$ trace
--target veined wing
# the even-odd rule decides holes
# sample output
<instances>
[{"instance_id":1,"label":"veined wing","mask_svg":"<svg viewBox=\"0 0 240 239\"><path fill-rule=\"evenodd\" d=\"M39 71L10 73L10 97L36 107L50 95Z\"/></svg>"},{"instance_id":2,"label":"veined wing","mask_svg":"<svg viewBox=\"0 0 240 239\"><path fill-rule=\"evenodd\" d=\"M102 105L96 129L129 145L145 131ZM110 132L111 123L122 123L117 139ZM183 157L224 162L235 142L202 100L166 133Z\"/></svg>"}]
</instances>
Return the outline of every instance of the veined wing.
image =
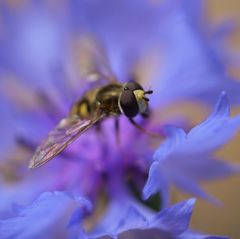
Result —
<instances>
[{"instance_id":1,"label":"veined wing","mask_svg":"<svg viewBox=\"0 0 240 239\"><path fill-rule=\"evenodd\" d=\"M89 82L106 81L108 82L106 83L112 83L116 81L116 79L111 69L108 57L105 49L99 41L93 37L89 35L83 35L77 43L74 54L75 54L75 58L76 66L79 71L81 79L85 79L89 81Z\"/></svg>"},{"instance_id":2,"label":"veined wing","mask_svg":"<svg viewBox=\"0 0 240 239\"><path fill-rule=\"evenodd\" d=\"M87 120L82 120L77 116L73 116L62 119L56 127L49 133L47 137L40 145L37 149L35 153L30 161L29 166L30 169L36 168L43 165L56 156L61 152L70 144L80 136L84 132L101 119L105 117L105 113L99 113L91 119Z\"/></svg>"}]
</instances>

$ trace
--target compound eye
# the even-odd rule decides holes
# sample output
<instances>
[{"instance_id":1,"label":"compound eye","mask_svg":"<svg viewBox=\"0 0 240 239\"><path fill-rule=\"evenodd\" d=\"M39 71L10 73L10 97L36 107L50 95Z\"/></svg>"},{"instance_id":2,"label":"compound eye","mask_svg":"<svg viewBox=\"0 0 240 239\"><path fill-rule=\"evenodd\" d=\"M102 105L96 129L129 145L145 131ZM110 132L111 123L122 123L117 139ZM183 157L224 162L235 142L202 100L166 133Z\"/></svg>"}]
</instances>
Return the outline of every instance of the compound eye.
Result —
<instances>
[{"instance_id":1,"label":"compound eye","mask_svg":"<svg viewBox=\"0 0 240 239\"><path fill-rule=\"evenodd\" d=\"M132 91L139 90L143 90L142 86L138 83L136 81L130 80L132 81L127 82L124 89L126 88Z\"/></svg>"},{"instance_id":2,"label":"compound eye","mask_svg":"<svg viewBox=\"0 0 240 239\"><path fill-rule=\"evenodd\" d=\"M123 112L128 118L132 118L136 116L139 112L138 104L135 96L133 92L133 91L124 88L124 89L121 94L120 99L120 105L121 109Z\"/></svg>"}]
</instances>

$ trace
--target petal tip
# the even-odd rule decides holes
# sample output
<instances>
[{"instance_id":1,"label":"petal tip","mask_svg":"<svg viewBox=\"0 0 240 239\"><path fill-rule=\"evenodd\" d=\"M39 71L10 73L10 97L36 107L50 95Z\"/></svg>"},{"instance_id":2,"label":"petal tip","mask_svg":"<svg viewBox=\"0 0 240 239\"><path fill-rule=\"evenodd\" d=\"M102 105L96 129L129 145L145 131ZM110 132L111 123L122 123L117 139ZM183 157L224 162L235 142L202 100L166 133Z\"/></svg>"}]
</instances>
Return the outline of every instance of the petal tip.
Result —
<instances>
[{"instance_id":1,"label":"petal tip","mask_svg":"<svg viewBox=\"0 0 240 239\"><path fill-rule=\"evenodd\" d=\"M149 199L150 195L150 194L149 190L145 187L143 189L142 195L142 199L145 201Z\"/></svg>"},{"instance_id":2,"label":"petal tip","mask_svg":"<svg viewBox=\"0 0 240 239\"><path fill-rule=\"evenodd\" d=\"M187 202L189 205L194 206L196 203L197 199L195 198L191 198L187 200Z\"/></svg>"}]
</instances>

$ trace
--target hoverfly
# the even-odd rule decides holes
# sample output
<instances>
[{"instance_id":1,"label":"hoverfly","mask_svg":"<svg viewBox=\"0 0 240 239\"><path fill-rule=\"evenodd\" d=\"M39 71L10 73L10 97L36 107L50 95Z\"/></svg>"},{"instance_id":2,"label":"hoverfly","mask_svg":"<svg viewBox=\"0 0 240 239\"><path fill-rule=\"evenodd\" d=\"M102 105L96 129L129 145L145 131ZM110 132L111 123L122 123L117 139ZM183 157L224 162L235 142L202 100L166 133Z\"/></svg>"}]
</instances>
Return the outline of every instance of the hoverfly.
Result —
<instances>
[{"instance_id":1,"label":"hoverfly","mask_svg":"<svg viewBox=\"0 0 240 239\"><path fill-rule=\"evenodd\" d=\"M39 145L30 161L29 166L30 169L36 168L43 165L63 151L65 148L91 127L105 118L112 116L116 117L122 114L129 118L130 122L140 129L145 130L132 119L138 115L147 116L149 110L148 105L149 99L145 96L153 93L151 90L145 91L140 84L133 80L123 84L119 83L110 69L106 55L100 45L96 41L88 37L84 37L81 42L80 49L81 56L79 66L81 69L81 77L90 81L95 81L95 82L104 80L106 83L102 86L96 87L86 92L73 106L70 111L69 115L62 119L52 131L51 130L46 139ZM116 128L118 128L118 123L116 123Z\"/></svg>"}]
</instances>

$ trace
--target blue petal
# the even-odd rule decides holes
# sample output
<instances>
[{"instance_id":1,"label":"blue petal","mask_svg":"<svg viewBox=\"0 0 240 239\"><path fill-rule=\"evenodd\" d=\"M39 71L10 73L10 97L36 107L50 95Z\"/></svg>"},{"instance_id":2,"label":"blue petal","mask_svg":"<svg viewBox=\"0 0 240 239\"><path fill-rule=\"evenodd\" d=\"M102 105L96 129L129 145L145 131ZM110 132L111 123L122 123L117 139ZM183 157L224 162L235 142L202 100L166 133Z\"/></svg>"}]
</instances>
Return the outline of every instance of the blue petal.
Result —
<instances>
[{"instance_id":1,"label":"blue petal","mask_svg":"<svg viewBox=\"0 0 240 239\"><path fill-rule=\"evenodd\" d=\"M161 175L161 167L159 167L159 162L155 161L156 162L153 162L150 168L149 175L146 183L143 189L143 191L142 195L144 200L147 200L151 195L157 193L155 192L160 192L162 193L163 201L163 205L164 207L168 205L169 197L169 189L168 191L169 185L169 181L165 179L167 178L161 177L158 176Z\"/></svg>"},{"instance_id":2,"label":"blue petal","mask_svg":"<svg viewBox=\"0 0 240 239\"><path fill-rule=\"evenodd\" d=\"M184 141L185 141L187 136L183 129L178 128L170 126L167 126L166 128L166 132L168 136L171 140L166 140L166 141L162 143L161 147L158 148L154 154L153 159L156 160L162 159L162 160L167 156L173 151L175 150L176 146L180 145Z\"/></svg>"},{"instance_id":3,"label":"blue petal","mask_svg":"<svg viewBox=\"0 0 240 239\"><path fill-rule=\"evenodd\" d=\"M121 191L120 195L116 195L116 197L112 197L109 203L104 216L102 217L101 221L90 234L90 238L97 238L106 235L110 236L115 238L119 234L125 231L137 228L143 229L148 226L148 218L154 215L154 213L140 204L126 192L122 193Z\"/></svg>"},{"instance_id":4,"label":"blue petal","mask_svg":"<svg viewBox=\"0 0 240 239\"><path fill-rule=\"evenodd\" d=\"M151 227L155 227L159 226L163 231L167 231L171 232L172 235L178 235L185 232L188 228L192 214L194 206L194 205L196 201L195 199L189 199L189 200L181 202L169 208L163 209L159 214L152 222Z\"/></svg>"},{"instance_id":5,"label":"blue petal","mask_svg":"<svg viewBox=\"0 0 240 239\"><path fill-rule=\"evenodd\" d=\"M46 10L47 6L31 3L29 3L19 10L15 15L11 9L6 7L1 8L1 12L3 19L3 24L8 29L1 34L0 41L0 46L1 52L0 61L4 62L2 69L5 71L17 73L18 76L23 76L22 80L27 80L29 84L37 86L48 84L49 78L49 72L51 68L60 62L63 55L65 34L65 26L64 22L54 14L50 14Z\"/></svg>"},{"instance_id":6,"label":"blue petal","mask_svg":"<svg viewBox=\"0 0 240 239\"><path fill-rule=\"evenodd\" d=\"M184 234L179 236L178 239L230 239L229 237L223 236L206 235L201 234L194 232L193 232L189 230L189 231L184 233Z\"/></svg>"},{"instance_id":7,"label":"blue petal","mask_svg":"<svg viewBox=\"0 0 240 239\"><path fill-rule=\"evenodd\" d=\"M164 57L166 55L163 67L161 67L161 80L159 80L157 76L154 84L154 88L157 92L161 92L161 96L152 95L156 100L158 96L161 101L170 102L185 99L197 100L209 104L214 104L216 98L222 90L226 90L230 95L231 102L239 104L240 97L238 92L240 85L238 81L232 78L227 71L227 66L224 61L220 57L219 52L222 51L222 47L216 50L213 45L216 47L216 40L218 44L219 39L210 39L203 36L202 31L203 27L211 35L213 35L212 31L206 27L206 22L202 22L200 26L197 27L196 20L196 14L188 14L186 8L176 7L175 12L169 15L165 25L161 26L164 37L162 39L165 51ZM201 11L201 7L197 10ZM185 1L187 6L187 1Z\"/></svg>"},{"instance_id":8,"label":"blue petal","mask_svg":"<svg viewBox=\"0 0 240 239\"><path fill-rule=\"evenodd\" d=\"M24 239L41 238L51 238L59 236L65 236L69 235L66 226L70 216L69 214L78 206L84 208L89 206L89 204L86 205L86 200L82 198L77 197L73 197L63 192L45 192L36 200L29 206L23 207L18 210L18 215L15 217L0 221L0 238L20 238ZM56 224L58 226L56 229Z\"/></svg>"},{"instance_id":9,"label":"blue petal","mask_svg":"<svg viewBox=\"0 0 240 239\"><path fill-rule=\"evenodd\" d=\"M157 4L146 1L130 1L117 1L113 3L107 0L103 2L95 1L88 3L84 1L70 1L66 7L58 6L66 14L50 14L44 10L48 6L44 4L32 4L20 12L16 16L11 13L10 9L4 8L3 21L9 30L0 41L0 48L3 52L0 57L0 61L4 62L4 70L11 70L30 79L42 79L28 82L38 84L44 80L46 84L49 80L48 70L54 65L61 65L68 54L65 54L72 41L66 38L67 35L75 35L82 34L83 30L97 37L106 45L114 71L120 76L120 80L126 80L132 72L137 71L134 66L153 50L157 62L157 66L161 65L161 73L158 68L154 70L153 77L148 78L149 82L154 82L153 85L157 92L162 92L153 96L157 105L181 99L198 99L207 103L212 103L221 90L227 90L234 102L239 102L239 82L232 79L227 74L226 67L218 55L221 49L216 50L212 47L213 43L218 42L219 38L208 39L202 35L202 28L206 29L206 22L202 20L204 5L202 1L192 3L187 0L181 2L175 1L163 1ZM127 58L136 58L133 64L126 64ZM213 35L212 29L207 29L209 37ZM76 75L71 67L70 74ZM105 9L111 9L107 14ZM42 36L47 34L48 38Z\"/></svg>"},{"instance_id":10,"label":"blue petal","mask_svg":"<svg viewBox=\"0 0 240 239\"><path fill-rule=\"evenodd\" d=\"M119 225L117 227L116 231L121 232L134 228L144 228L148 226L148 222L145 216L140 213L135 207L131 206L128 210L126 215L119 221Z\"/></svg>"},{"instance_id":11,"label":"blue petal","mask_svg":"<svg viewBox=\"0 0 240 239\"><path fill-rule=\"evenodd\" d=\"M227 99L226 93L223 91L212 114L203 122L191 130L187 135L182 129L172 128L168 127L169 137L156 151L153 157L154 161L151 165L147 182L143 190L143 197L146 199L152 194L158 191L167 192L166 186L169 186L172 182L178 187L183 190L209 200L216 202L214 198L205 193L199 186L200 181L214 180L228 176L240 172L240 167L226 162L215 159L213 155L214 151L232 138L236 133L240 124L240 117L238 116L231 118L229 106Z\"/></svg>"},{"instance_id":12,"label":"blue petal","mask_svg":"<svg viewBox=\"0 0 240 239\"><path fill-rule=\"evenodd\" d=\"M83 197L82 199L82 204L84 205L84 209L83 207L76 208L74 212L72 214L67 226L69 228L76 225L80 225L80 224L84 218L87 212L91 211L92 210L92 206L90 202L89 201L84 199Z\"/></svg>"},{"instance_id":13,"label":"blue petal","mask_svg":"<svg viewBox=\"0 0 240 239\"><path fill-rule=\"evenodd\" d=\"M141 239L148 238L160 238L165 239L169 238L176 239L184 239L191 238L190 235L193 235L192 239L203 238L209 238L202 235L196 233L190 232L188 228L191 217L196 199L190 199L176 204L170 207L165 209L158 213L150 214L143 209L143 207L139 207L138 203L133 201L128 197L130 200L128 209L124 206L120 207L116 205L110 209L111 213L106 216L108 217L107 222L102 226L100 231L88 234L84 234L84 238L92 239L103 238L124 238L128 239L141 238ZM122 202L122 198L119 199L119 203ZM126 206L124 200L122 204ZM116 217L116 211L119 214ZM105 215L102 219L105 220Z\"/></svg>"},{"instance_id":14,"label":"blue petal","mask_svg":"<svg viewBox=\"0 0 240 239\"><path fill-rule=\"evenodd\" d=\"M191 147L191 151L209 151L217 148L221 146L228 141L235 135L240 124L240 115L230 119L230 110L228 101L226 93L222 92L218 102L217 103L215 109L211 115L202 123L195 127L189 132L188 137L188 145L185 147ZM201 145L201 147L198 146Z\"/></svg>"}]
</instances>

